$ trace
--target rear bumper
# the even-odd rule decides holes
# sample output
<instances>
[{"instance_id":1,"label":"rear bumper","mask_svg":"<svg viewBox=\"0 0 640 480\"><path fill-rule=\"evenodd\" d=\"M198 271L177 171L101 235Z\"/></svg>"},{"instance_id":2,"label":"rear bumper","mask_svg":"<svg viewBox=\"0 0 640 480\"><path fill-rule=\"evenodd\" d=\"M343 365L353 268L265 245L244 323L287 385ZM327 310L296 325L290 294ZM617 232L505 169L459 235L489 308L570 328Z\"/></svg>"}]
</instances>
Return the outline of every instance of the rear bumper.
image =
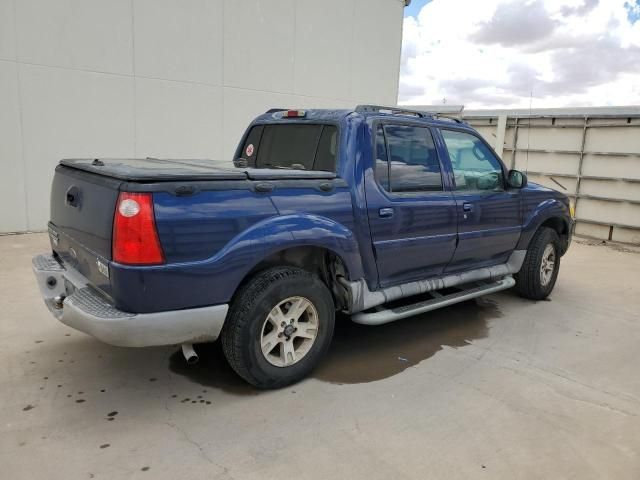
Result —
<instances>
[{"instance_id":1,"label":"rear bumper","mask_svg":"<svg viewBox=\"0 0 640 480\"><path fill-rule=\"evenodd\" d=\"M106 343L119 346L139 347L211 341L217 339L224 323L228 309L227 304L198 308L140 314L125 312L117 309L104 297L90 286L87 279L74 269L66 268L51 255L46 254L33 257L33 268L44 302L55 317L64 324L88 334Z\"/></svg>"}]
</instances>

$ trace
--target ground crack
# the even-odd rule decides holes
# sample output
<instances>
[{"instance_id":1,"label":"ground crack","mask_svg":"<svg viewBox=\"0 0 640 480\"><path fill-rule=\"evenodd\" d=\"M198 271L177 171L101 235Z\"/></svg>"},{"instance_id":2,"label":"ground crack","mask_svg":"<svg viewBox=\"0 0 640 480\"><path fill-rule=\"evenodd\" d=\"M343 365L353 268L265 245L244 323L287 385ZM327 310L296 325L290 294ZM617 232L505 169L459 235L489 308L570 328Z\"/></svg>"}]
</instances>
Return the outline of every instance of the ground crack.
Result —
<instances>
[{"instance_id":1,"label":"ground crack","mask_svg":"<svg viewBox=\"0 0 640 480\"><path fill-rule=\"evenodd\" d=\"M186 431L182 428L170 420L163 423L172 428L180 434L186 441L197 449L201 457L205 459L208 463L222 470L222 475L230 479L234 478L230 475L229 468L223 465L216 462L209 456L200 443L192 439ZM172 412L168 405L166 401L164 402L165 409L169 413L170 419L172 416Z\"/></svg>"}]
</instances>

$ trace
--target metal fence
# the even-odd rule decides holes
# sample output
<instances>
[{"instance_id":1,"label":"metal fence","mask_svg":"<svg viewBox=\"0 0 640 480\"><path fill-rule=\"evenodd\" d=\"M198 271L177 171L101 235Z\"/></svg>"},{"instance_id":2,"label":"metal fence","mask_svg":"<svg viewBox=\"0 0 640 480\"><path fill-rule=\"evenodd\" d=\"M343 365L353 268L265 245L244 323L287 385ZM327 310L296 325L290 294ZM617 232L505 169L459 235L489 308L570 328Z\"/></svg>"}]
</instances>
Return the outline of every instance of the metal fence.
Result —
<instances>
[{"instance_id":1,"label":"metal fence","mask_svg":"<svg viewBox=\"0 0 640 480\"><path fill-rule=\"evenodd\" d=\"M530 180L563 192L572 198L576 214L576 233L580 235L629 243L640 244L640 107L583 109L535 111L464 111L463 117L492 144L508 166L527 172Z\"/></svg>"}]
</instances>

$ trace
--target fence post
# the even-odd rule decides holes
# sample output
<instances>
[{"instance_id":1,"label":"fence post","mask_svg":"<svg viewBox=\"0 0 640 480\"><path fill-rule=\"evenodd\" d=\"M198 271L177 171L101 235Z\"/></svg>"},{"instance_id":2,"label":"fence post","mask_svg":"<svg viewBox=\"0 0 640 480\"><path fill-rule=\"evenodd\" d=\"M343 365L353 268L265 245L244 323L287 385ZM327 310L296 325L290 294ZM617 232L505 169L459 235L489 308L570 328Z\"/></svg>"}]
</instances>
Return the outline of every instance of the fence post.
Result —
<instances>
[{"instance_id":1,"label":"fence post","mask_svg":"<svg viewBox=\"0 0 640 480\"><path fill-rule=\"evenodd\" d=\"M515 116L517 117L514 117L515 122L514 127L514 135L512 153L511 165L511 169L515 169L516 167L516 155L517 149L518 135L519 121L519 117Z\"/></svg>"},{"instance_id":2,"label":"fence post","mask_svg":"<svg viewBox=\"0 0 640 480\"><path fill-rule=\"evenodd\" d=\"M503 152L505 136L506 131L507 117L506 115L499 115L498 118L497 128L496 132L496 136L495 151L500 158L504 157L503 156Z\"/></svg>"},{"instance_id":3,"label":"fence post","mask_svg":"<svg viewBox=\"0 0 640 480\"><path fill-rule=\"evenodd\" d=\"M586 141L588 120L589 116L585 115L584 120L579 158L576 184L576 188L574 206L574 214L576 218L578 217L577 213L578 207L578 202L580 195L580 190L583 165L584 154Z\"/></svg>"}]
</instances>

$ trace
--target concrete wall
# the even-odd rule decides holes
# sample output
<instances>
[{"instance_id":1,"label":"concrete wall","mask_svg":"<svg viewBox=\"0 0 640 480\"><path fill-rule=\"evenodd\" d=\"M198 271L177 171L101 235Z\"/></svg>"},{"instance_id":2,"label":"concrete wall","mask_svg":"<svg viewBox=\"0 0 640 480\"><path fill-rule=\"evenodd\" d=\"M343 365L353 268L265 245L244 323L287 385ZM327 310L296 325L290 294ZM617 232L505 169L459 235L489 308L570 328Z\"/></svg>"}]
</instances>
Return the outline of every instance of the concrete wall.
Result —
<instances>
[{"instance_id":1,"label":"concrete wall","mask_svg":"<svg viewBox=\"0 0 640 480\"><path fill-rule=\"evenodd\" d=\"M531 180L567 194L571 197L576 210L577 234L601 239L640 244L640 107L600 108L547 111L534 109L529 117L528 112L495 112L467 111L463 117L482 134L498 151L507 165L527 172Z\"/></svg>"},{"instance_id":2,"label":"concrete wall","mask_svg":"<svg viewBox=\"0 0 640 480\"><path fill-rule=\"evenodd\" d=\"M363 102L395 104L397 94L403 8L403 0L209 0L0 0L0 232L44 229L48 218L49 188L54 165L62 157L200 157L229 159L248 121L270 107L350 107Z\"/></svg>"}]
</instances>

